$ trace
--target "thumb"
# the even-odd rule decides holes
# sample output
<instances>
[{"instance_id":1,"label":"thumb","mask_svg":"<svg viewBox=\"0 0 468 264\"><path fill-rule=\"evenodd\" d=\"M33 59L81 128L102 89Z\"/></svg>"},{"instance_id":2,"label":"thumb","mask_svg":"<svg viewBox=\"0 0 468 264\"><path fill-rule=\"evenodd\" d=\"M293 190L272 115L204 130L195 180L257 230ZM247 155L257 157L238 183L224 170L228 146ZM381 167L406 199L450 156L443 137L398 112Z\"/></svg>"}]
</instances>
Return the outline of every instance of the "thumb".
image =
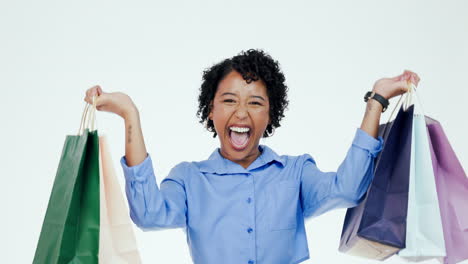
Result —
<instances>
[{"instance_id":1,"label":"thumb","mask_svg":"<svg viewBox=\"0 0 468 264\"><path fill-rule=\"evenodd\" d=\"M408 80L409 76L408 72L405 69L404 73L401 74L395 77L396 80L400 81L404 81Z\"/></svg>"},{"instance_id":2,"label":"thumb","mask_svg":"<svg viewBox=\"0 0 468 264\"><path fill-rule=\"evenodd\" d=\"M405 93L409 91L409 80L404 79L402 80L397 82L397 86L399 90L403 93Z\"/></svg>"},{"instance_id":3,"label":"thumb","mask_svg":"<svg viewBox=\"0 0 468 264\"><path fill-rule=\"evenodd\" d=\"M97 88L97 95L99 96L104 93L101 87L99 85Z\"/></svg>"},{"instance_id":4,"label":"thumb","mask_svg":"<svg viewBox=\"0 0 468 264\"><path fill-rule=\"evenodd\" d=\"M102 106L106 104L109 98L107 97L109 97L108 93L102 92L101 90L101 93L98 92L98 96L96 96L96 106L97 110L101 110Z\"/></svg>"}]
</instances>

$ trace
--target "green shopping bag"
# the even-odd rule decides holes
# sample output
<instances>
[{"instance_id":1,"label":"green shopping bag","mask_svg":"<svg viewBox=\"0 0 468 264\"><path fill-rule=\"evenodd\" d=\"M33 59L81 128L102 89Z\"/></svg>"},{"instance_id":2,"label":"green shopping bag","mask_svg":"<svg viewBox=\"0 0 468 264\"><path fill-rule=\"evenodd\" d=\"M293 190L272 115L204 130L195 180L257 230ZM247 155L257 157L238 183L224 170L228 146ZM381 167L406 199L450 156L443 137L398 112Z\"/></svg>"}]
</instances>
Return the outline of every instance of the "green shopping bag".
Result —
<instances>
[{"instance_id":1,"label":"green shopping bag","mask_svg":"<svg viewBox=\"0 0 468 264\"><path fill-rule=\"evenodd\" d=\"M100 211L99 206L99 144L97 131L89 128L89 124L95 110L88 111L89 107L87 104L81 123L79 135L73 136L67 136L65 142L41 231L33 262L35 264L43 264L98 263ZM88 119L88 129L84 125Z\"/></svg>"}]
</instances>

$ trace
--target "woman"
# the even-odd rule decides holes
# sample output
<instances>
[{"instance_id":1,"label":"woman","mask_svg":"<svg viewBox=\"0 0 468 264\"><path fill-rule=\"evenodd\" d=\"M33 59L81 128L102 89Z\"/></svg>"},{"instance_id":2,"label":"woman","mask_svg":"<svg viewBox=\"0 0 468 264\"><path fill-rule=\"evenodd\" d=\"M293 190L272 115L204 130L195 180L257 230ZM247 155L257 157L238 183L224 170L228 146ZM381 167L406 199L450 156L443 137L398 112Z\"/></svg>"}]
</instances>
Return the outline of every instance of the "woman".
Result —
<instances>
[{"instance_id":1,"label":"woman","mask_svg":"<svg viewBox=\"0 0 468 264\"><path fill-rule=\"evenodd\" d=\"M138 110L129 97L122 93L105 93L98 85L87 90L85 100L91 104L93 96L97 95L97 110L116 113L124 119L126 131L125 155L121 160L126 180L126 193L130 208L130 215L135 224L144 230L181 227L186 228L187 240L193 261L198 264L223 263L270 264L299 263L309 258L304 218L316 216L334 208L357 206L373 178L373 160L382 148L383 140L377 137L381 112L388 106L388 99L406 92L408 82L419 83L419 77L409 70L396 77L381 79L375 82L372 92L367 95L367 106L361 126L358 130L345 159L336 172L323 172L318 169L313 158L307 154L296 156L279 155L265 145L259 145L260 138L270 136L279 125L288 104L285 79L277 61L261 50L248 50L215 65L205 71L200 91L198 115L209 131L219 138L220 145L207 160L196 162L183 162L175 166L164 180L157 186L150 156L146 150L141 129Z\"/></svg>"}]
</instances>

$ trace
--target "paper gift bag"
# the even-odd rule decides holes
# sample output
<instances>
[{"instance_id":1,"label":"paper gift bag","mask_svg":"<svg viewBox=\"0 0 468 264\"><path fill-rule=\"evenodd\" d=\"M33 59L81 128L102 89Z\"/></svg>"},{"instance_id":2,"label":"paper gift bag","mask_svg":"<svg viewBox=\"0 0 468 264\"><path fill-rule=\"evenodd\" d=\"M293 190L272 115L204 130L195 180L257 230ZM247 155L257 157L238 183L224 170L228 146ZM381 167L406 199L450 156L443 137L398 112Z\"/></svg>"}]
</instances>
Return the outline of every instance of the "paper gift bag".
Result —
<instances>
[{"instance_id":1,"label":"paper gift bag","mask_svg":"<svg viewBox=\"0 0 468 264\"><path fill-rule=\"evenodd\" d=\"M444 259L444 264L454 264L464 260L468 259L468 179L447 138L440 123L433 119L426 117L426 124L428 129L433 168L436 180L436 184L440 207L447 255Z\"/></svg>"},{"instance_id":2,"label":"paper gift bag","mask_svg":"<svg viewBox=\"0 0 468 264\"><path fill-rule=\"evenodd\" d=\"M107 140L105 136L99 136L100 158L100 166L101 170L100 177L101 182L100 191L101 208L100 213L101 216L99 252L99 264L134 264L141 263L140 256L137 247L132 225L126 205L113 165Z\"/></svg>"},{"instance_id":3,"label":"paper gift bag","mask_svg":"<svg viewBox=\"0 0 468 264\"><path fill-rule=\"evenodd\" d=\"M99 233L99 156L97 131L89 131L88 127L84 130L82 118L82 126L77 136L67 136L65 142L53 186L33 262L38 264L73 263L98 263ZM86 116L87 107L83 115Z\"/></svg>"},{"instance_id":4,"label":"paper gift bag","mask_svg":"<svg viewBox=\"0 0 468 264\"><path fill-rule=\"evenodd\" d=\"M399 256L411 261L420 261L432 258L444 257L446 255L442 224L436 187L434 172L432 165L431 153L429 145L429 141L424 114L420 103L417 97L415 86L413 84L409 91L413 99L414 107L410 169L410 178L408 204L406 242L406 247L398 253Z\"/></svg>"},{"instance_id":5,"label":"paper gift bag","mask_svg":"<svg viewBox=\"0 0 468 264\"><path fill-rule=\"evenodd\" d=\"M379 127L379 135L384 137L384 145L383 149L377 158L374 177L365 199L356 207L348 209L345 217L339 250L348 254L379 260L383 260L394 254L400 249L405 247L407 206L408 198L409 173L413 111L413 105L405 110L401 107L395 120Z\"/></svg>"}]
</instances>

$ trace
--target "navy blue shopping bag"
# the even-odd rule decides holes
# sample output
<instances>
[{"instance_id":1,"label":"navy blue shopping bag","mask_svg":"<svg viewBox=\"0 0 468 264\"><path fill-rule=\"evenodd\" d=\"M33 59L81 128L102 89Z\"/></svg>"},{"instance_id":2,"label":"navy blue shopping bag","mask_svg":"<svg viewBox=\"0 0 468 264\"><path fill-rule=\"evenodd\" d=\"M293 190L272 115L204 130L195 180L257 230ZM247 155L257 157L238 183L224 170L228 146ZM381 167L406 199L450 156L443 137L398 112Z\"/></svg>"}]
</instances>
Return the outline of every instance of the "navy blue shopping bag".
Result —
<instances>
[{"instance_id":1,"label":"navy blue shopping bag","mask_svg":"<svg viewBox=\"0 0 468 264\"><path fill-rule=\"evenodd\" d=\"M348 209L345 218L340 244L339 251L349 254L379 260L384 260L405 247L406 231L406 223L408 200L410 165L412 124L414 105L405 110L401 107L394 121L380 126L378 134L384 138L384 146L381 152L376 158L374 178L364 200L358 206Z\"/></svg>"}]
</instances>

